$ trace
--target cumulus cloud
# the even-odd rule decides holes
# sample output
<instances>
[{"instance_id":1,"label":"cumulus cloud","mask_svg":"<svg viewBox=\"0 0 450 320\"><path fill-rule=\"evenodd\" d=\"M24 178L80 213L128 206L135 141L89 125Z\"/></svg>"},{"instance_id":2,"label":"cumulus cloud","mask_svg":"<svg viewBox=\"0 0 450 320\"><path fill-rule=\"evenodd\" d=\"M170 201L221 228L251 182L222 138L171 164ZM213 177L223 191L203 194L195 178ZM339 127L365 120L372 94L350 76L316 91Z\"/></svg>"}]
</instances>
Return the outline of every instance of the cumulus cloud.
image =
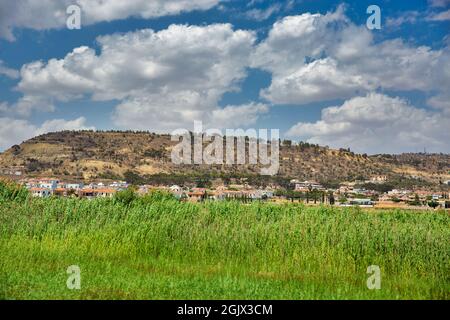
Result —
<instances>
[{"instance_id":1,"label":"cumulus cloud","mask_svg":"<svg viewBox=\"0 0 450 320\"><path fill-rule=\"evenodd\" d=\"M68 130L94 129L96 128L86 126L86 119L83 117L73 120L68 121L61 119L57 119L45 121L41 126L36 126L32 124L27 120L4 117L0 117L0 151L4 150L12 146L35 136L49 132Z\"/></svg>"},{"instance_id":2,"label":"cumulus cloud","mask_svg":"<svg viewBox=\"0 0 450 320\"><path fill-rule=\"evenodd\" d=\"M450 94L449 92L438 95L432 97L427 100L427 104L433 108L440 111L446 113L444 114L450 115Z\"/></svg>"},{"instance_id":3,"label":"cumulus cloud","mask_svg":"<svg viewBox=\"0 0 450 320\"><path fill-rule=\"evenodd\" d=\"M268 112L269 108L266 104L258 103L248 103L250 104L238 105L229 105L222 109L217 109L212 111L211 118L211 127L228 128L247 127L256 123L260 115Z\"/></svg>"},{"instance_id":4,"label":"cumulus cloud","mask_svg":"<svg viewBox=\"0 0 450 320\"><path fill-rule=\"evenodd\" d=\"M324 15L306 13L301 15L286 17L274 24L267 38L259 45L252 57L252 66L266 70L272 74L272 81L269 87L261 91L261 96L275 104L306 104L311 102L336 99L346 99L358 94L370 92L378 88L403 91L415 90L428 91L436 90L445 91L450 85L450 75L444 71L446 66L450 65L449 47L434 51L426 46L412 46L399 39L374 42L373 33L364 26L358 26L349 21L342 6L335 11Z\"/></svg>"},{"instance_id":5,"label":"cumulus cloud","mask_svg":"<svg viewBox=\"0 0 450 320\"><path fill-rule=\"evenodd\" d=\"M79 118L72 120L67 121L62 119L58 119L48 120L43 123L40 127L36 129L36 135L43 134L48 132L52 132L66 130L93 130L96 128L91 126L86 126L86 117L79 117Z\"/></svg>"},{"instance_id":6,"label":"cumulus cloud","mask_svg":"<svg viewBox=\"0 0 450 320\"><path fill-rule=\"evenodd\" d=\"M423 150L425 146L429 151L440 152L450 152L450 132L447 128L450 121L450 116L428 111L414 107L406 100L375 93L370 93L365 96L357 97L347 100L340 106L329 107L322 110L321 120L313 123L301 122L295 125L287 132L288 136L304 139L312 143L316 143L337 148L348 147L357 152L378 153L398 153Z\"/></svg>"},{"instance_id":7,"label":"cumulus cloud","mask_svg":"<svg viewBox=\"0 0 450 320\"><path fill-rule=\"evenodd\" d=\"M262 96L267 99L275 103L284 104L300 104L314 101L329 100L337 98L344 98L358 93L361 88L373 88L368 81L368 79L356 74L347 73L337 68L337 62L333 59L327 58L314 61L283 77L274 77L270 88L262 91Z\"/></svg>"},{"instance_id":8,"label":"cumulus cloud","mask_svg":"<svg viewBox=\"0 0 450 320\"><path fill-rule=\"evenodd\" d=\"M88 25L99 22L123 19L133 16L144 18L152 18L170 15L174 15L195 10L207 10L218 4L220 0L128 0L126 1L120 0L23 0L19 1L13 0L2 0L0 3L0 36L9 40L14 40L13 30L17 28L28 28L38 30L44 30L65 27L67 17L66 10L69 5L79 5L82 11L82 24Z\"/></svg>"},{"instance_id":9,"label":"cumulus cloud","mask_svg":"<svg viewBox=\"0 0 450 320\"><path fill-rule=\"evenodd\" d=\"M167 99L162 99L157 96L148 100L138 99L126 101L119 105L117 107L113 117L114 122L120 127L127 128L133 128L141 130L151 130L155 132L167 133L180 128L191 130L195 120L200 120L204 122L204 127L213 128L233 128L246 127L255 124L260 115L268 112L269 108L266 104L251 103L242 105L228 105L223 108L217 107L211 108L211 105L205 106L206 101L202 97L195 94L183 93L182 97L174 97ZM180 105L181 100L185 101L185 105Z\"/></svg>"},{"instance_id":10,"label":"cumulus cloud","mask_svg":"<svg viewBox=\"0 0 450 320\"><path fill-rule=\"evenodd\" d=\"M127 128L168 130L181 125L192 124L193 120L213 121L212 111L219 109L218 102L224 93L238 89L239 82L246 77L246 69L249 64L249 57L255 41L255 33L248 31L234 30L230 24L216 24L205 26L170 25L167 29L157 32L148 29L124 34L115 34L97 38L102 53L96 54L95 50L88 47L76 48L62 59L51 59L46 63L41 61L33 62L23 66L21 70L21 80L16 88L25 95L20 101L39 101L41 106L50 106L55 101L68 101L87 96L98 101L120 100L112 118L118 126ZM21 109L28 112L32 104L24 104Z\"/></svg>"},{"instance_id":11,"label":"cumulus cloud","mask_svg":"<svg viewBox=\"0 0 450 320\"><path fill-rule=\"evenodd\" d=\"M306 14L286 17L274 24L266 39L255 46L256 36L252 31L236 30L229 24L215 24L203 26L173 25L158 32L148 29L128 33L103 36L97 39L100 50L84 46L74 49L63 58L31 62L21 68L17 90L24 95L14 104L0 104L0 117L12 119L16 115L30 115L33 110L52 111L58 103L87 98L97 101L117 101L112 117L114 125L123 128L167 132L180 127L191 128L194 120L203 120L205 127L244 127L254 124L261 114L268 112L269 104L257 103L219 107L219 102L226 92L237 91L250 66L271 72L272 78L270 86L261 91L261 96L272 104L286 104L301 105L313 102L340 99L347 100L343 105L324 109L321 120L315 123L299 123L290 129L288 134L293 137L301 137L313 142L339 147L348 146L357 151L368 152L399 152L432 147L439 151L447 151L449 110L447 90L450 86L450 47L434 50L426 46L415 46L398 39L376 42L371 31L364 26L354 25L345 14L342 6L335 11L325 14ZM397 91L419 90L426 93L431 111L416 108L404 100L374 93L388 90ZM121 8L119 4L110 14L97 18L105 20L118 18ZM25 121L16 123L24 127L31 126L35 134L39 130ZM62 125L57 123L46 123L46 127ZM92 1L105 6L109 1Z\"/></svg>"},{"instance_id":12,"label":"cumulus cloud","mask_svg":"<svg viewBox=\"0 0 450 320\"><path fill-rule=\"evenodd\" d=\"M17 100L16 102L12 103L2 102L0 109L0 116L26 117L30 116L35 109L42 112L53 112L56 108L51 99L48 98L41 95L25 95Z\"/></svg>"}]
</instances>

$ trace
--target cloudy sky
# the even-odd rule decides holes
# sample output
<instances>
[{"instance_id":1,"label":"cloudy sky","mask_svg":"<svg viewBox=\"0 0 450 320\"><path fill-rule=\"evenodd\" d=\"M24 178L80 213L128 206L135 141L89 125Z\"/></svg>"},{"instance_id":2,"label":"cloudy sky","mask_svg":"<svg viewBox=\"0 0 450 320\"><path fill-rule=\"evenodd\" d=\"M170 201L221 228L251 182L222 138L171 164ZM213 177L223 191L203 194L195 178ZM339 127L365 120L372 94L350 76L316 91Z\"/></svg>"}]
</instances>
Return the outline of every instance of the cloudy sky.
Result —
<instances>
[{"instance_id":1,"label":"cloudy sky","mask_svg":"<svg viewBox=\"0 0 450 320\"><path fill-rule=\"evenodd\" d=\"M450 152L450 0L394 1L378 1L382 17L380 31L366 28L367 8L374 1L260 0L1 0L0 5L0 151L38 134L67 129L126 129L168 132L178 128L193 129L193 120L202 120L206 128L279 128L282 137L368 153L429 152ZM81 8L81 30L67 29L67 7L74 4Z\"/></svg>"}]
</instances>

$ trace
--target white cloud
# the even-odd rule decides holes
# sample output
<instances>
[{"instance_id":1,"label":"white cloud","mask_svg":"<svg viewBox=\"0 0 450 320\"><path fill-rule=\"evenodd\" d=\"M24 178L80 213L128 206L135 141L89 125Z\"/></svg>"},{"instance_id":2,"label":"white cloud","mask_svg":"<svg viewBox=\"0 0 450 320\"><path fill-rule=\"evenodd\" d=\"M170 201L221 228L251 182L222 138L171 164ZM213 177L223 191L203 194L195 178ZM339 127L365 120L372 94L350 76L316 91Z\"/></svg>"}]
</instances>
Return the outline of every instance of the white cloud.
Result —
<instances>
[{"instance_id":1,"label":"white cloud","mask_svg":"<svg viewBox=\"0 0 450 320\"><path fill-rule=\"evenodd\" d=\"M443 11L437 12L433 9L429 9L425 12L413 11L407 11L400 14L394 17L388 17L386 20L386 27L397 28L405 24L414 24L418 22L430 21L441 22L450 20L450 10ZM445 1L450 5L450 1L443 0L441 4L438 0L433 6L430 2L432 8L441 7L446 7Z\"/></svg>"},{"instance_id":2,"label":"white cloud","mask_svg":"<svg viewBox=\"0 0 450 320\"><path fill-rule=\"evenodd\" d=\"M47 62L37 61L23 66L21 70L21 80L17 87L24 95L20 101L39 101L40 108L53 105L53 102L74 100L86 96L98 101L119 100L114 116L114 122L119 126L128 128L151 129L158 127L165 131L198 120L210 120L212 111L219 109L218 102L225 92L237 90L239 82L246 77L246 69L249 64L249 57L255 41L255 33L247 31L239 30L234 31L230 24L216 24L205 26L170 25L167 29L157 32L148 29L124 34L115 34L97 38L102 52L98 55L89 47L77 47L63 59L52 59ZM29 113L31 104L23 103L22 114ZM41 101L48 101L47 105Z\"/></svg>"},{"instance_id":3,"label":"white cloud","mask_svg":"<svg viewBox=\"0 0 450 320\"><path fill-rule=\"evenodd\" d=\"M435 7L443 7L450 6L450 0L428 0L430 6Z\"/></svg>"},{"instance_id":4,"label":"white cloud","mask_svg":"<svg viewBox=\"0 0 450 320\"><path fill-rule=\"evenodd\" d=\"M17 100L15 103L11 103L2 102L0 109L0 116L10 116L29 117L32 113L33 110L36 110L44 112L51 112L55 110L55 106L52 102L52 99L50 99L41 95L25 95Z\"/></svg>"},{"instance_id":5,"label":"white cloud","mask_svg":"<svg viewBox=\"0 0 450 320\"><path fill-rule=\"evenodd\" d=\"M121 0L77 0L81 7L86 13L88 23L93 23L101 21L110 21L118 19L123 19L132 16L136 16L144 18L151 18L179 14L183 12L198 10L207 10L218 4L220 0L154 0L150 1L146 0L127 0L126 2Z\"/></svg>"},{"instance_id":6,"label":"white cloud","mask_svg":"<svg viewBox=\"0 0 450 320\"><path fill-rule=\"evenodd\" d=\"M117 127L167 132L180 127L191 128L194 120L203 120L207 127L240 127L255 123L260 115L268 112L268 105L253 103L219 107L219 103L224 93L238 90L249 66L269 71L273 76L270 86L261 91L261 96L273 104L305 104L316 101L348 99L342 106L324 109L321 120L315 123L299 123L289 130L290 135L337 147L349 146L356 151L371 152L393 152L422 150L425 143L438 151L448 151L448 100L447 92L450 85L450 48L435 50L425 46L413 46L399 39L375 42L371 31L351 23L340 6L336 11L323 15L309 13L287 17L275 23L268 36L255 48L255 32L234 29L230 24L216 24L204 26L172 25L162 31L144 30L98 37L99 53L86 46L76 48L63 58L31 62L20 69L20 81L16 88L24 95L14 104L0 104L0 116L12 118L16 115L30 115L34 109L52 111L57 103L88 97L95 101L118 101L112 119ZM428 105L436 109L432 112L415 108L402 99L367 93L381 89L404 91L415 90L426 92L429 96ZM44 131L64 123L50 122L42 125ZM26 130L28 122L16 122ZM108 19L117 15L112 13L100 19ZM418 129L411 132L411 123ZM114 12L121 12L119 5ZM35 134L39 129L32 126Z\"/></svg>"},{"instance_id":7,"label":"white cloud","mask_svg":"<svg viewBox=\"0 0 450 320\"><path fill-rule=\"evenodd\" d=\"M426 13L421 13L417 11L408 11L403 13L396 17L388 17L386 20L386 26L395 28L400 26L404 24L414 24L420 21L430 21L441 22L450 20L450 10L440 12L436 12L429 9Z\"/></svg>"},{"instance_id":8,"label":"white cloud","mask_svg":"<svg viewBox=\"0 0 450 320\"><path fill-rule=\"evenodd\" d=\"M37 135L43 134L48 132L52 132L66 130L71 130L94 129L94 127L86 127L86 118L82 117L69 121L58 119L45 121L40 127L36 126L28 122L27 120L4 117L0 117L0 151L4 150L15 144L18 144Z\"/></svg>"},{"instance_id":9,"label":"white cloud","mask_svg":"<svg viewBox=\"0 0 450 320\"><path fill-rule=\"evenodd\" d=\"M83 117L79 117L78 119L68 121L61 119L46 120L36 131L36 135L42 134L50 132L60 131L67 130L93 130L96 128L91 126L86 126L86 119Z\"/></svg>"},{"instance_id":10,"label":"white cloud","mask_svg":"<svg viewBox=\"0 0 450 320\"><path fill-rule=\"evenodd\" d=\"M440 152L450 152L450 132L447 127L450 122L450 115L445 115L416 108L403 99L390 97L382 94L371 93L361 97L356 97L346 101L340 106L325 108L319 121L312 123L301 122L292 127L287 133L288 136L304 139L310 142L337 148L348 147L357 152L378 153L393 153L421 151L425 146L429 151Z\"/></svg>"},{"instance_id":11,"label":"white cloud","mask_svg":"<svg viewBox=\"0 0 450 320\"><path fill-rule=\"evenodd\" d=\"M445 113L445 114L450 115L450 94L449 92L438 95L432 97L427 100L427 104L433 108Z\"/></svg>"},{"instance_id":12,"label":"white cloud","mask_svg":"<svg viewBox=\"0 0 450 320\"><path fill-rule=\"evenodd\" d=\"M427 20L432 21L449 21L450 19L450 10L446 10L448 11L438 12L440 13L434 13L432 14L427 17Z\"/></svg>"},{"instance_id":13,"label":"white cloud","mask_svg":"<svg viewBox=\"0 0 450 320\"><path fill-rule=\"evenodd\" d=\"M313 101L329 100L337 98L343 98L357 94L361 88L369 88L373 87L366 79L356 74L346 73L338 69L336 60L329 58L318 60L301 67L297 70L283 77L274 77L270 88L263 90L260 94L265 98L273 102L285 104L307 103Z\"/></svg>"},{"instance_id":14,"label":"white cloud","mask_svg":"<svg viewBox=\"0 0 450 320\"><path fill-rule=\"evenodd\" d=\"M16 79L19 78L19 71L5 66L3 61L1 59L0 62L0 74L12 79Z\"/></svg>"},{"instance_id":15,"label":"white cloud","mask_svg":"<svg viewBox=\"0 0 450 320\"><path fill-rule=\"evenodd\" d=\"M87 25L99 22L123 19L133 16L144 18L152 18L170 15L174 15L195 10L207 10L218 4L220 0L128 0L126 1L120 0L22 0L18 1L14 0L2 0L0 3L0 36L9 40L14 40L13 30L17 28L28 28L38 30L44 30L65 27L67 18L66 10L69 5L79 5L82 11L82 24Z\"/></svg>"},{"instance_id":16,"label":"white cloud","mask_svg":"<svg viewBox=\"0 0 450 320\"><path fill-rule=\"evenodd\" d=\"M261 114L269 112L269 108L267 105L259 103L249 103L249 104L234 106L233 105L227 106L225 108L212 111L210 125L211 127L224 128L241 128L239 127L247 128L252 125L255 124Z\"/></svg>"},{"instance_id":17,"label":"white cloud","mask_svg":"<svg viewBox=\"0 0 450 320\"><path fill-rule=\"evenodd\" d=\"M167 133L179 128L192 129L195 120L199 120L203 121L204 127L221 129L226 128L230 128L247 127L254 124L261 114L268 112L269 107L264 104L253 103L235 106L229 105L222 108L217 107L211 108L210 106L216 104L205 105L207 98L202 97L192 92L182 93L182 97L172 96L171 99L162 99L157 96L147 99L137 99L126 101L117 106L113 119L119 127L143 130L149 130L156 132ZM182 99L186 104L179 104Z\"/></svg>"},{"instance_id":18,"label":"white cloud","mask_svg":"<svg viewBox=\"0 0 450 320\"><path fill-rule=\"evenodd\" d=\"M388 17L386 20L386 26L391 27L398 27L404 24L413 24L417 22L421 15L418 11L407 11L396 17Z\"/></svg>"},{"instance_id":19,"label":"white cloud","mask_svg":"<svg viewBox=\"0 0 450 320\"><path fill-rule=\"evenodd\" d=\"M326 15L314 14L309 13L296 16L288 16L275 23L269 33L268 37L261 43L260 43L252 57L253 66L261 68L270 71L276 76L294 71L304 64L305 57L320 57L322 51L326 46L334 41L332 31L328 24L340 21L345 22L347 18L343 15L342 8L335 13L330 13Z\"/></svg>"},{"instance_id":20,"label":"white cloud","mask_svg":"<svg viewBox=\"0 0 450 320\"><path fill-rule=\"evenodd\" d=\"M258 21L263 21L269 18L273 15L277 13L282 9L282 5L278 3L279 4L276 4L272 5L265 9L258 9L254 8L249 10L245 13L245 16L250 19Z\"/></svg>"},{"instance_id":21,"label":"white cloud","mask_svg":"<svg viewBox=\"0 0 450 320\"><path fill-rule=\"evenodd\" d=\"M259 44L252 58L252 66L266 70L272 74L272 84L261 92L261 96L275 104L306 104L311 102L353 97L356 93L366 93L378 88L403 91L415 90L426 91L445 91L450 85L450 75L444 71L450 63L450 49L446 47L440 50L434 50L425 46L412 46L399 39L374 42L373 33L364 26L358 26L349 21L345 15L342 6L336 11L324 15L306 13L301 15L286 17L274 24L267 38Z\"/></svg>"}]
</instances>

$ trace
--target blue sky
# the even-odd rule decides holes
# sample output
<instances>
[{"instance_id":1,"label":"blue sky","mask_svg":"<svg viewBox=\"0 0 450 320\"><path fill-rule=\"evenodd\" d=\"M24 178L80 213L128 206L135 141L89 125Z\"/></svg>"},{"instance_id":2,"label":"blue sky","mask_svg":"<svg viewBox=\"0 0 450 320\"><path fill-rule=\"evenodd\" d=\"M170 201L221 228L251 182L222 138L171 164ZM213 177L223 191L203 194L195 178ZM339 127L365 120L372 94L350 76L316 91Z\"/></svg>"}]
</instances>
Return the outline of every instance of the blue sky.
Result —
<instances>
[{"instance_id":1,"label":"blue sky","mask_svg":"<svg viewBox=\"0 0 450 320\"><path fill-rule=\"evenodd\" d=\"M398 1L331 1L295 0L284 1L156 0L152 1L134 0L125 8L116 0L15 1L5 0L0 5L0 150L44 132L68 129L128 129L170 132L177 128L192 129L194 120L202 120L207 128L279 128L282 137L370 153L418 152L425 148L432 152L450 152L450 93L450 0ZM81 9L81 30L69 30L66 26L66 7L76 3ZM377 4L381 10L381 30L370 30L366 28L367 6Z\"/></svg>"}]
</instances>

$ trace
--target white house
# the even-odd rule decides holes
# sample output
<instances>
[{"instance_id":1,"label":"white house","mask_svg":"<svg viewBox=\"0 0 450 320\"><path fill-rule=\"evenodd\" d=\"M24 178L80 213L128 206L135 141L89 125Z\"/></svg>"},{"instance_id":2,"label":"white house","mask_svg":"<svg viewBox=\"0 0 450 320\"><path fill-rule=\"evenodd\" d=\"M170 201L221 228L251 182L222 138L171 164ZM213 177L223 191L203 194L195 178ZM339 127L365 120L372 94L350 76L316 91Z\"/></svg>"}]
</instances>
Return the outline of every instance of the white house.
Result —
<instances>
[{"instance_id":1,"label":"white house","mask_svg":"<svg viewBox=\"0 0 450 320\"><path fill-rule=\"evenodd\" d=\"M66 189L78 190L82 189L84 186L84 184L82 183L69 183L65 184L65 186Z\"/></svg>"},{"instance_id":2,"label":"white house","mask_svg":"<svg viewBox=\"0 0 450 320\"><path fill-rule=\"evenodd\" d=\"M53 190L56 189L59 183L59 181L55 179L41 179L38 184L39 189L40 188Z\"/></svg>"},{"instance_id":3,"label":"white house","mask_svg":"<svg viewBox=\"0 0 450 320\"><path fill-rule=\"evenodd\" d=\"M295 190L298 191L306 191L315 189L319 190L323 190L324 189L323 186L316 182L308 181L301 182L297 181L295 184ZM294 179L293 181L295 181Z\"/></svg>"},{"instance_id":4,"label":"white house","mask_svg":"<svg viewBox=\"0 0 450 320\"><path fill-rule=\"evenodd\" d=\"M179 186L178 185L174 185L169 188L169 189L172 194L179 198L180 197L181 197L183 193L183 189Z\"/></svg>"},{"instance_id":5,"label":"white house","mask_svg":"<svg viewBox=\"0 0 450 320\"><path fill-rule=\"evenodd\" d=\"M42 198L49 197L52 195L52 190L43 188L41 188L34 187L30 189L30 191L33 197L38 197Z\"/></svg>"}]
</instances>

